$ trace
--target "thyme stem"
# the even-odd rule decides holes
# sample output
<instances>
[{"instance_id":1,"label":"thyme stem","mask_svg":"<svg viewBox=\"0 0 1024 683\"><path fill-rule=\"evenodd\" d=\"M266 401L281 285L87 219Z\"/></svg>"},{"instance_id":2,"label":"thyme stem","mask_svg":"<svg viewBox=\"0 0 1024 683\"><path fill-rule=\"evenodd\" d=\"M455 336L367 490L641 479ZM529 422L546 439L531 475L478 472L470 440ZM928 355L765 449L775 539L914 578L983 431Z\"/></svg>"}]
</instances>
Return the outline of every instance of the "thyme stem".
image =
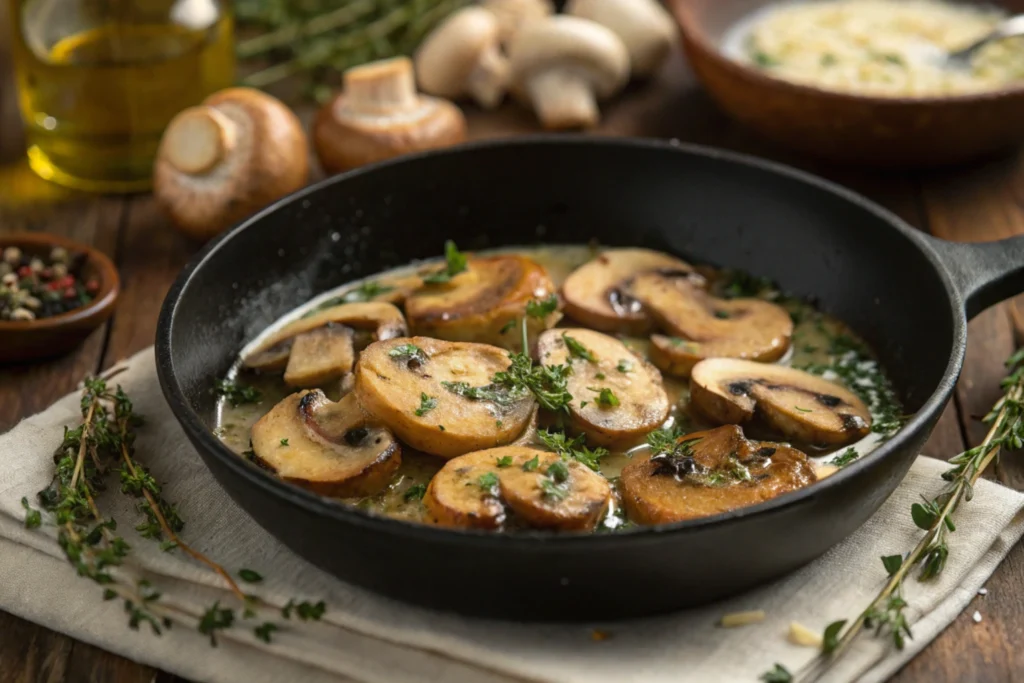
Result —
<instances>
[{"instance_id":1,"label":"thyme stem","mask_svg":"<svg viewBox=\"0 0 1024 683\"><path fill-rule=\"evenodd\" d=\"M849 647L865 627L877 622L877 634L886 626L898 649L902 649L904 636L912 635L902 613L906 603L901 596L901 590L906 578L914 568L921 566L919 581L936 577L943 570L948 550L945 544L945 536L955 529L951 517L962 502L971 499L974 485L988 467L997 459L1003 447L1021 448L1024 432L1024 348L1013 355L1007 362L1010 373L1003 382L1004 395L999 399L985 419L991 426L981 444L953 457L949 461L954 467L942 475L950 484L931 501L913 506L912 511L915 523L926 531L913 549L904 557L883 558L883 562L900 560L899 566L892 570L888 581L867 608L839 634L845 623L836 622L827 628L821 655L793 674L789 680L793 683L806 683L816 680L830 668ZM786 671L777 664L775 675L777 680L779 670Z\"/></svg>"}]
</instances>

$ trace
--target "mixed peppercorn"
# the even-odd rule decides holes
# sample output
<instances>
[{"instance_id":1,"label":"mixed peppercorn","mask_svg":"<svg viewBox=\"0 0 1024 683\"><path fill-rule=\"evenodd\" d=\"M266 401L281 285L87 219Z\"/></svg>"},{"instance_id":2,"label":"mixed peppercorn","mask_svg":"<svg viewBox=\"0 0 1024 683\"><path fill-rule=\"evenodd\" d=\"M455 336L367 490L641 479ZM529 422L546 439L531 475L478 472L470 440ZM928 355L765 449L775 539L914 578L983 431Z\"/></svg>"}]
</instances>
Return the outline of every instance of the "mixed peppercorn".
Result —
<instances>
[{"instance_id":1,"label":"mixed peppercorn","mask_svg":"<svg viewBox=\"0 0 1024 683\"><path fill-rule=\"evenodd\" d=\"M59 315L85 305L92 301L99 288L98 282L94 279L83 281L81 272L86 255L70 253L62 247L53 247L47 259L25 253L17 247L11 246L4 249L0 263L0 320L15 321L27 321Z\"/></svg>"}]
</instances>

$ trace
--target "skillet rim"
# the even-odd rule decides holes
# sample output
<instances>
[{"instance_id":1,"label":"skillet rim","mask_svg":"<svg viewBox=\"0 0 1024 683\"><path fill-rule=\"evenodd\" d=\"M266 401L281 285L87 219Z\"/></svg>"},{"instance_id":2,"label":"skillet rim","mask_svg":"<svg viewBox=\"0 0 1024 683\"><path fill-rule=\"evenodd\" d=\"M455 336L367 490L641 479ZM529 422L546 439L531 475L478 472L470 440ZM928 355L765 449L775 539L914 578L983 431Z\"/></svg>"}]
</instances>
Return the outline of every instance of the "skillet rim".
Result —
<instances>
[{"instance_id":1,"label":"skillet rim","mask_svg":"<svg viewBox=\"0 0 1024 683\"><path fill-rule=\"evenodd\" d=\"M838 184L792 166L746 154L681 141L631 137L612 138L567 134L536 134L464 143L448 148L406 155L324 178L277 201L214 238L197 253L180 272L165 297L158 320L155 344L156 369L164 398L194 447L221 461L233 475L242 476L263 492L318 516L399 537L415 536L424 541L479 544L528 549L555 545L573 547L585 542L592 546L661 541L663 535L733 524L753 515L768 514L799 505L829 488L837 486L900 451L944 406L953 389L964 359L967 325L964 295L958 290L945 264L932 245L933 240L875 202ZM441 527L374 514L289 484L250 465L213 435L185 397L173 367L171 332L175 324L178 303L196 272L220 250L229 248L232 238L279 209L347 179L427 157L458 155L494 148L544 145L593 145L631 149L640 148L719 160L792 179L832 194L877 216L908 239L927 259L943 283L954 325L948 364L936 388L911 419L883 445L823 480L764 502L715 515L668 524L637 527L611 533L573 533L533 530L508 533Z\"/></svg>"}]
</instances>

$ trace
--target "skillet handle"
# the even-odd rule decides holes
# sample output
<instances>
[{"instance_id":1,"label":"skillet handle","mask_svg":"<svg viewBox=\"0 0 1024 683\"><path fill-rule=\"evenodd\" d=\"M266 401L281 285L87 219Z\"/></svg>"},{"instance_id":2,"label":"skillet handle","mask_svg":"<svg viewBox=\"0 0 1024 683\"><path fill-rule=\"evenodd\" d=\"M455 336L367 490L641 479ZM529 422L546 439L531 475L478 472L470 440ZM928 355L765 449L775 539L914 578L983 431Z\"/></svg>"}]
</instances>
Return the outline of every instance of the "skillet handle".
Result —
<instances>
[{"instance_id":1,"label":"skillet handle","mask_svg":"<svg viewBox=\"0 0 1024 683\"><path fill-rule=\"evenodd\" d=\"M928 237L927 242L946 269L963 301L967 318L970 319L990 306L1024 292L1024 234L1003 240L980 243L968 243L952 242Z\"/></svg>"}]
</instances>

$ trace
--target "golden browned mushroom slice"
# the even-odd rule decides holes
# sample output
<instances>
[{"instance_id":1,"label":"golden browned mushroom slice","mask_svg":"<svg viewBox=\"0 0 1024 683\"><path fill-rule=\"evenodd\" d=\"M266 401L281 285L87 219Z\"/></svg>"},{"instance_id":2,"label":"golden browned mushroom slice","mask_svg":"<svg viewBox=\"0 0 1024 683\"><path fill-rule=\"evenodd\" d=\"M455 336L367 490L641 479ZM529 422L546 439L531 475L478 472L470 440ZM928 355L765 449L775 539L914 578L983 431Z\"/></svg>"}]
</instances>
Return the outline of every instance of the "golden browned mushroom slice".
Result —
<instances>
[{"instance_id":1,"label":"golden browned mushroom slice","mask_svg":"<svg viewBox=\"0 0 1024 683\"><path fill-rule=\"evenodd\" d=\"M432 521L438 525L455 527L496 529L505 522L506 512L500 497L496 458L491 451L528 450L520 448L507 449L500 448L474 452L449 460L431 480L424 495L423 502Z\"/></svg>"},{"instance_id":2,"label":"golden browned mushroom slice","mask_svg":"<svg viewBox=\"0 0 1024 683\"><path fill-rule=\"evenodd\" d=\"M715 422L726 424L744 424L758 416L770 428L784 437L804 444L835 446L848 444L865 436L871 428L871 415L862 400L845 388L815 375L794 368L733 359L708 359L694 366L691 378L691 404L701 413Z\"/></svg>"},{"instance_id":3,"label":"golden browned mushroom slice","mask_svg":"<svg viewBox=\"0 0 1024 683\"><path fill-rule=\"evenodd\" d=\"M704 279L687 263L667 254L645 249L631 248L608 250L573 271L564 282L562 290L566 314L585 325L602 331L638 335L648 332L652 324L641 303L626 292L624 287L634 276L651 271L663 271L685 274L698 286L705 286Z\"/></svg>"},{"instance_id":4,"label":"golden browned mushroom slice","mask_svg":"<svg viewBox=\"0 0 1024 683\"><path fill-rule=\"evenodd\" d=\"M481 258L470 258L466 270L454 276L447 282L429 284L407 297L405 308L412 334L454 341L467 341L491 344L518 351L521 346L521 334L518 322L526 316L528 330L531 340L540 332L553 326L562 316L556 309L540 318L526 315L526 306L531 300L542 301L549 300L556 290L544 267L528 258L512 254Z\"/></svg>"},{"instance_id":5,"label":"golden browned mushroom slice","mask_svg":"<svg viewBox=\"0 0 1024 683\"><path fill-rule=\"evenodd\" d=\"M783 307L758 299L743 299L723 300L712 297L692 283L689 278L663 273L648 273L635 277L628 287L629 294L640 300L659 326L673 336L652 335L651 359L662 371L675 376L688 376L694 364L705 358L743 358L767 362L781 358L789 347L793 329L792 319Z\"/></svg>"},{"instance_id":6,"label":"golden browned mushroom slice","mask_svg":"<svg viewBox=\"0 0 1024 683\"><path fill-rule=\"evenodd\" d=\"M447 458L490 447L508 444L517 438L530 422L536 403L528 392L492 385L492 376L509 368L510 362L507 351L489 345L460 342L448 342L426 337L411 337L373 343L362 352L355 366L355 394L363 406L391 429L404 442L421 451Z\"/></svg>"},{"instance_id":7,"label":"golden browned mushroom slice","mask_svg":"<svg viewBox=\"0 0 1024 683\"><path fill-rule=\"evenodd\" d=\"M806 455L788 445L747 440L738 426L730 425L681 437L672 447L650 457L635 457L621 472L623 504L629 518L638 524L661 524L708 516L759 503L816 482L815 470Z\"/></svg>"},{"instance_id":8,"label":"golden browned mushroom slice","mask_svg":"<svg viewBox=\"0 0 1024 683\"><path fill-rule=\"evenodd\" d=\"M669 413L669 401L657 369L636 357L618 340L599 332L580 328L559 329L545 331L539 338L538 346L541 362L545 365L572 364L572 374L568 377L567 388L574 398L569 408L573 428L585 433L591 443L603 446L623 445L637 440L664 423Z\"/></svg>"},{"instance_id":9,"label":"golden browned mushroom slice","mask_svg":"<svg viewBox=\"0 0 1024 683\"><path fill-rule=\"evenodd\" d=\"M286 368L295 341L300 335L329 326L345 326L358 329L370 329L377 340L389 339L407 334L405 320L400 310L392 304L384 302L360 302L342 304L326 308L287 324L267 337L245 356L243 363L247 368L268 372L279 371ZM354 351L349 351L347 367L339 364L324 381L338 378L351 370ZM344 360L345 356L341 351L336 351L337 357ZM352 347L352 336L348 335L348 346ZM342 337L337 337L333 340L340 345Z\"/></svg>"},{"instance_id":10,"label":"golden browned mushroom slice","mask_svg":"<svg viewBox=\"0 0 1024 683\"><path fill-rule=\"evenodd\" d=\"M612 493L610 485L604 477L576 461L563 461L557 454L521 449L529 452L514 455L510 464L499 469L500 492L506 504L525 525L536 528L550 528L568 531L591 531L608 511ZM491 453L507 449L492 449Z\"/></svg>"},{"instance_id":11,"label":"golden browned mushroom slice","mask_svg":"<svg viewBox=\"0 0 1024 683\"><path fill-rule=\"evenodd\" d=\"M377 493L385 488L401 464L401 448L391 433L365 413L351 394L336 402L330 402L320 390L290 394L253 425L251 432L252 448L259 461L283 479L324 495L336 497L360 497Z\"/></svg>"},{"instance_id":12,"label":"golden browned mushroom slice","mask_svg":"<svg viewBox=\"0 0 1024 683\"><path fill-rule=\"evenodd\" d=\"M288 386L308 388L321 386L349 372L354 364L354 352L351 328L334 325L329 325L296 336L292 344L283 378Z\"/></svg>"},{"instance_id":13,"label":"golden browned mushroom slice","mask_svg":"<svg viewBox=\"0 0 1024 683\"><path fill-rule=\"evenodd\" d=\"M522 446L507 446L474 452L450 460L433 478L424 497L424 503L435 523L448 526L496 528L506 521L505 503L524 525L536 528L555 528L563 530L592 530L608 509L612 489L603 477L575 461L565 462L556 454Z\"/></svg>"}]
</instances>

